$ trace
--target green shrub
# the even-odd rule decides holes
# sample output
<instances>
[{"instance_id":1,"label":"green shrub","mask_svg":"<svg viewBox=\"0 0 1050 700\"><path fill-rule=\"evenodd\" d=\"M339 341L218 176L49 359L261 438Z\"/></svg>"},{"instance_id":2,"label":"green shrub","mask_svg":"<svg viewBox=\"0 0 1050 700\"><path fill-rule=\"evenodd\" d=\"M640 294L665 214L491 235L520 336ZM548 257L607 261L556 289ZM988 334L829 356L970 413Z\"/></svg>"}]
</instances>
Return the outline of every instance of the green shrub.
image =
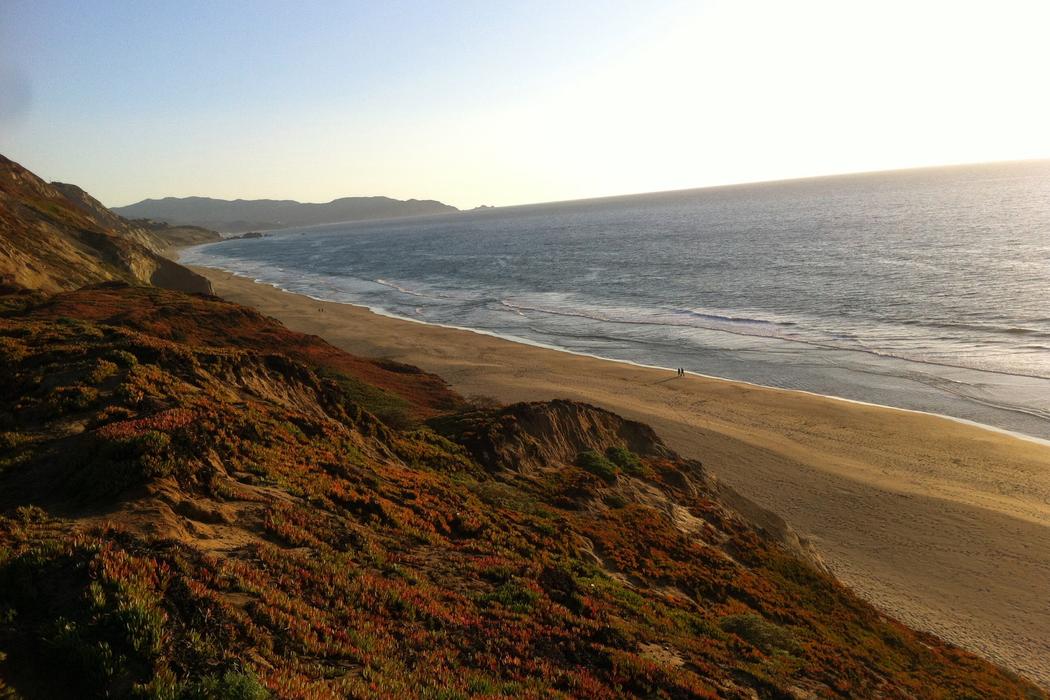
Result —
<instances>
[{"instance_id":1,"label":"green shrub","mask_svg":"<svg viewBox=\"0 0 1050 700\"><path fill-rule=\"evenodd\" d=\"M113 362L122 367L126 368L130 368L138 364L138 360L136 356L130 352L123 350L111 350L107 355Z\"/></svg>"},{"instance_id":2,"label":"green shrub","mask_svg":"<svg viewBox=\"0 0 1050 700\"><path fill-rule=\"evenodd\" d=\"M348 400L371 413L388 426L397 430L405 430L416 427L419 423L411 416L411 404L404 398L387 390L367 384L353 377L328 373L328 377L336 382Z\"/></svg>"},{"instance_id":3,"label":"green shrub","mask_svg":"<svg viewBox=\"0 0 1050 700\"><path fill-rule=\"evenodd\" d=\"M606 457L613 463L625 472L634 475L641 475L644 471L644 466L639 457L629 449L619 446L613 446L606 449Z\"/></svg>"},{"instance_id":4,"label":"green shrub","mask_svg":"<svg viewBox=\"0 0 1050 700\"><path fill-rule=\"evenodd\" d=\"M610 483L614 481L618 471L616 466L606 458L600 454L592 450L586 450L578 454L576 461L577 466L597 476Z\"/></svg>"},{"instance_id":5,"label":"green shrub","mask_svg":"<svg viewBox=\"0 0 1050 700\"><path fill-rule=\"evenodd\" d=\"M0 363L5 366L14 366L30 353L23 342L10 338L0 338Z\"/></svg>"},{"instance_id":6,"label":"green shrub","mask_svg":"<svg viewBox=\"0 0 1050 700\"><path fill-rule=\"evenodd\" d=\"M32 441L32 437L23 433L10 431L0 432L0 450L12 450Z\"/></svg>"},{"instance_id":7,"label":"green shrub","mask_svg":"<svg viewBox=\"0 0 1050 700\"><path fill-rule=\"evenodd\" d=\"M54 388L45 398L44 405L58 415L62 415L66 413L84 410L93 405L99 399L99 392L92 387L75 385Z\"/></svg>"},{"instance_id":8,"label":"green shrub","mask_svg":"<svg viewBox=\"0 0 1050 700\"><path fill-rule=\"evenodd\" d=\"M209 676L189 687L182 689L178 696L179 700L264 700L270 697L269 692L252 673L228 670L221 677Z\"/></svg>"},{"instance_id":9,"label":"green shrub","mask_svg":"<svg viewBox=\"0 0 1050 700\"><path fill-rule=\"evenodd\" d=\"M173 465L169 452L170 438L167 434L159 431L151 430L146 432L120 444L117 450L117 454L127 454L140 465L143 476L148 477L159 477L166 476L171 473Z\"/></svg>"},{"instance_id":10,"label":"green shrub","mask_svg":"<svg viewBox=\"0 0 1050 700\"><path fill-rule=\"evenodd\" d=\"M799 651L798 643L790 631L765 619L760 615L752 613L727 616L721 620L720 625L723 630L737 635L765 653L770 654L776 651L781 651L792 653Z\"/></svg>"},{"instance_id":11,"label":"green shrub","mask_svg":"<svg viewBox=\"0 0 1050 700\"><path fill-rule=\"evenodd\" d=\"M93 384L98 384L117 373L119 368L115 363L102 359L98 359L95 366L88 375L88 380Z\"/></svg>"},{"instance_id":12,"label":"green shrub","mask_svg":"<svg viewBox=\"0 0 1050 700\"><path fill-rule=\"evenodd\" d=\"M525 587L516 581L508 581L492 592L482 596L482 601L488 603L495 602L510 610L521 613L528 612L539 597L535 591Z\"/></svg>"},{"instance_id":13,"label":"green shrub","mask_svg":"<svg viewBox=\"0 0 1050 700\"><path fill-rule=\"evenodd\" d=\"M174 469L174 461L170 447L170 438L166 433L152 430L136 435L103 441L97 445L94 453L89 456L70 483L71 490L75 493L88 496L100 496L117 494L129 487L142 483L151 479L170 475Z\"/></svg>"}]
</instances>

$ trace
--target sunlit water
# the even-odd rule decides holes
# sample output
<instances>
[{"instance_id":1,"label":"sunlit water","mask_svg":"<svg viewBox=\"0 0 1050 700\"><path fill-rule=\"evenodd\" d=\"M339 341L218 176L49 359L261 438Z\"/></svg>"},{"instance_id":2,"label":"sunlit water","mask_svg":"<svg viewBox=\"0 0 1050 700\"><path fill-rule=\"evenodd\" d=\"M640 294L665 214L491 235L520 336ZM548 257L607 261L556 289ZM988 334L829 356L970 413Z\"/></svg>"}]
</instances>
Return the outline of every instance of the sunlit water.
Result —
<instances>
[{"instance_id":1,"label":"sunlit water","mask_svg":"<svg viewBox=\"0 0 1050 700\"><path fill-rule=\"evenodd\" d=\"M352 302L413 319L473 328L585 353L901 407L938 412L1050 439L1050 161L827 178L481 211L460 214L280 231L263 239L222 242L186 251L184 262L219 267L293 291L331 300Z\"/></svg>"}]
</instances>

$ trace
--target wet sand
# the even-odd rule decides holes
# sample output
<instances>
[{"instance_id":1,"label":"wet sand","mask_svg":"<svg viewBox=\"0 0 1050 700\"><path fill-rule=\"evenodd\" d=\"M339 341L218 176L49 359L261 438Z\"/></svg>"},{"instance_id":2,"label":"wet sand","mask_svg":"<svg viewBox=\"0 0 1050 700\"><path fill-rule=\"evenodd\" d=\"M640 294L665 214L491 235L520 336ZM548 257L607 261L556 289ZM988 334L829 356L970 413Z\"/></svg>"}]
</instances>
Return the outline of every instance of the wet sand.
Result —
<instances>
[{"instance_id":1,"label":"wet sand","mask_svg":"<svg viewBox=\"0 0 1050 700\"><path fill-rule=\"evenodd\" d=\"M461 394L491 397L503 402L564 398L589 402L652 425L673 449L703 462L715 474L753 500L778 513L809 538L837 576L872 603L911 626L924 629L1018 671L1050 689L1050 446L935 416L692 375L677 378L674 371L646 368L516 343L491 336L385 317L358 306L317 301L215 270L193 268L210 278L218 295L258 309L297 331L315 334L352 353L407 362L443 376Z\"/></svg>"}]
</instances>

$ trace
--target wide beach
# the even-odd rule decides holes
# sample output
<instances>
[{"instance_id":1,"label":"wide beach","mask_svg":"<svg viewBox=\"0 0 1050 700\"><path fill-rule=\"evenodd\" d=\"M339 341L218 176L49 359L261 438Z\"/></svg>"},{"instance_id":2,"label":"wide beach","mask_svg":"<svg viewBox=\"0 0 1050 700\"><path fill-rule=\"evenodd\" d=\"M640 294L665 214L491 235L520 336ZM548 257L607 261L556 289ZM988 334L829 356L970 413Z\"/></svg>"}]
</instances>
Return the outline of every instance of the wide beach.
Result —
<instances>
[{"instance_id":1,"label":"wide beach","mask_svg":"<svg viewBox=\"0 0 1050 700\"><path fill-rule=\"evenodd\" d=\"M574 355L467 331L390 318L353 305L317 301L216 270L195 268L210 279L219 295L277 318L293 330L315 334L354 354L395 359L441 375L461 394L492 397L502 402L564 398L589 402L652 425L670 446L686 456L700 459L711 471L746 496L779 514L810 540L837 576L867 599L904 622L939 635L1050 686L1050 446L936 416L697 376Z\"/></svg>"}]
</instances>

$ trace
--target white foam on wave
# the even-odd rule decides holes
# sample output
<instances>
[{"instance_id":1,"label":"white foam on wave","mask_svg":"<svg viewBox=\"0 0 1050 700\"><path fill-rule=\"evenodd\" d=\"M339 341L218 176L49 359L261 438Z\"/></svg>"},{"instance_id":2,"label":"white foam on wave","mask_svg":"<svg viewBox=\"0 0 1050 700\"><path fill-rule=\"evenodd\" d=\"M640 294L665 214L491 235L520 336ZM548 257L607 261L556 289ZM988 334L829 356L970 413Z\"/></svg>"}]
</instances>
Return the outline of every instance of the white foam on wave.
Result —
<instances>
[{"instance_id":1,"label":"white foam on wave","mask_svg":"<svg viewBox=\"0 0 1050 700\"><path fill-rule=\"evenodd\" d=\"M859 323L844 319L779 314L771 317L768 311L692 307L666 308L599 304L566 292L545 292L501 297L501 290L480 291L382 277L371 279L339 278L294 271L294 279L285 280L279 268L207 253L215 243L197 247L194 264L234 266L247 274L260 277L276 277L294 291L308 292L316 285L336 293L339 301L355 301L354 294L378 294L381 290L370 287L376 284L394 293L427 300L426 309L453 304L485 305L495 303L515 316L510 326L525 318L536 320L540 334L555 335L564 332L565 325L536 319L532 314L583 319L600 323L668 330L668 339L678 343L684 329L698 329L747 337L775 339L831 351L855 351L881 358L1046 380L1050 378L1050 364L1045 353L1032 343L1020 348L1013 340L998 347L994 337L982 338L980 349L966 338L966 333L979 330L1009 335L1009 328L957 323L942 325L949 334L941 337L915 332L914 325L937 327L937 322L926 320L901 320L902 325ZM389 301L396 307L416 306L414 302L394 297ZM439 312L447 318L456 309L448 308ZM1032 329L1013 329L1022 336ZM637 342L652 341L635 336ZM349 280L354 288L345 288Z\"/></svg>"},{"instance_id":2,"label":"white foam on wave","mask_svg":"<svg viewBox=\"0 0 1050 700\"><path fill-rule=\"evenodd\" d=\"M395 313L381 307L316 296L303 292L288 290L276 282L254 279L256 283L266 284L286 293L300 295L323 303L339 303L366 309L378 315L407 322L468 332L534 347L636 367L672 372L673 368L630 360L606 357L591 353L571 349L518 336L451 324L438 323L410 317ZM931 411L905 408L853 399L832 394L825 394L801 389L777 387L739 379L730 379L686 369L686 374L718 381L733 383L775 391L801 394L859 405L913 414L931 416L986 430L1028 442L1050 447L1050 440L980 422ZM236 270L212 263L191 262L191 264L214 268L242 278L252 279Z\"/></svg>"},{"instance_id":3,"label":"white foam on wave","mask_svg":"<svg viewBox=\"0 0 1050 700\"><path fill-rule=\"evenodd\" d=\"M391 288L397 291L408 295L420 297L427 297L428 295L422 293L399 285L380 278L373 280L378 284Z\"/></svg>"},{"instance_id":4,"label":"white foam on wave","mask_svg":"<svg viewBox=\"0 0 1050 700\"><path fill-rule=\"evenodd\" d=\"M1020 369L1005 369L978 361L982 357L971 350L964 355L946 353L941 349L922 345L912 336L902 335L901 339L908 341L906 347L873 347L870 340L861 339L854 331L843 329L836 332L820 329L821 322L816 319L794 318L773 320L756 316L740 316L728 311L704 309L649 309L638 307L600 307L584 304L576 304L567 298L563 303L520 301L518 297L499 300L500 305L520 315L527 311L555 316L573 317L611 324L676 328L695 328L747 337L766 338L807 345L825 350L859 352L877 357L948 368L985 372L1001 375L1046 380L1050 378L1037 372ZM892 338L883 330L882 339L888 344ZM1000 360L1008 353L996 353L989 356Z\"/></svg>"}]
</instances>

